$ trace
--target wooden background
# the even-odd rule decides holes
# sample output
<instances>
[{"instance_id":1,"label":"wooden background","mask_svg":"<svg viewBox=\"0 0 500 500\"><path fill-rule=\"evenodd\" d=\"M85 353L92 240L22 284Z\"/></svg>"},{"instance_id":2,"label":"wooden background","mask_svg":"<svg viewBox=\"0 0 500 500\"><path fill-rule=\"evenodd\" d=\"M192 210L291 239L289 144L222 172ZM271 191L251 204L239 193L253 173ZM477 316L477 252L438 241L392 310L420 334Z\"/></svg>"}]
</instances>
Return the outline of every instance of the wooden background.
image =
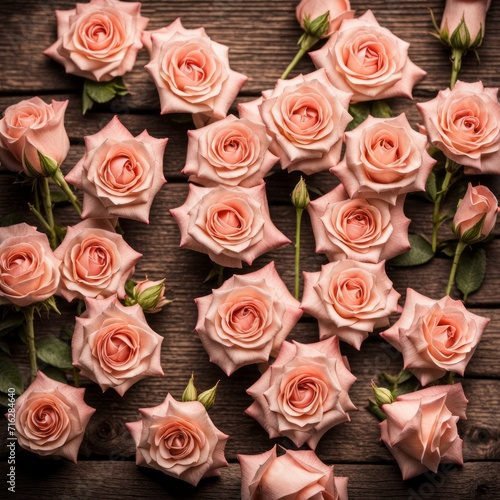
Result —
<instances>
[{"instance_id":1,"label":"wooden background","mask_svg":"<svg viewBox=\"0 0 500 500\"><path fill-rule=\"evenodd\" d=\"M145 49L140 53L134 70L124 78L131 94L81 116L81 79L64 73L64 69L41 53L56 39L55 9L73 9L73 0L19 1L0 1L0 109L37 94L46 99L70 99L65 121L72 148L62 170L67 172L84 153L83 136L95 133L116 114L135 136L146 128L153 137L169 137L165 158L165 174L168 181L154 200L150 225L122 220L126 241L144 256L137 265L135 279L167 277L168 297L176 300L160 314L147 317L151 327L165 337L161 360L166 375L137 382L122 398L111 389L103 395L97 385L83 379L88 404L98 409L89 423L77 465L64 461L46 460L17 448L16 489L20 498L202 498L237 499L240 494L240 470L235 454L260 454L278 443L291 447L287 440L271 440L256 421L242 413L253 401L244 391L260 377L256 366L246 366L228 377L209 360L194 330L197 314L193 298L210 293L213 283L202 283L212 265L207 256L178 247L180 233L168 210L181 205L187 196L187 181L180 172L184 164L188 127L160 114L157 93L143 67L149 60ZM500 294L500 241L497 237L487 245L488 271L482 290L471 296L467 306L475 313L493 318L462 380L469 401L468 419L459 424L464 444L464 466L443 467L437 474L428 474L403 483L397 465L379 438L377 420L364 408L371 393L369 381L381 371L397 372L402 366L401 355L374 334L363 344L360 352L341 342L341 347L358 379L349 394L359 410L351 415L352 421L333 428L321 439L316 452L326 464L335 464L335 475L348 476L350 499L438 498L443 499L495 499L500 492L500 361ZM143 15L150 17L149 29L161 28L180 16L186 28L204 27L211 38L230 47L230 67L250 77L237 99L238 103L259 96L262 90L271 88L295 53L297 40L301 32L295 17L295 0L212 1L208 0L143 1ZM220 380L217 402L209 414L219 429L230 436L226 449L227 466L219 479L203 480L196 488L152 470L135 467L133 441L123 424L139 418L138 408L159 405L168 392L179 399L192 371L202 391ZM411 44L410 58L429 74L414 90L415 101L426 101L448 86L450 70L447 51L429 33L432 29L428 8L440 19L444 1L400 0L396 2L351 0L358 17L370 6L380 23ZM460 78L467 82L481 78L486 87L500 85L500 2L493 2L487 19L485 44L479 49L480 66L472 53L466 57ZM403 300L407 286L436 299L443 297L451 261L438 257L428 264L414 269L386 269ZM294 210L288 198L300 174L279 172L269 178L267 189L274 224L292 240L294 236ZM0 214L25 211L31 195L29 187L14 183L15 175L0 170ZM238 273L257 270L272 260L291 291L293 286L293 244L262 256ZM411 231L430 234L431 207L418 195L408 196L404 211L412 220ZM58 300L64 314L60 318L36 319L36 336L56 335L73 321L74 308ZM303 221L302 270L317 271L327 259L316 253L307 215ZM288 337L306 343L318 340L317 322L306 314ZM7 498L5 425L0 424L0 497ZM396 115L404 111L413 125L422 120L412 101L394 98L390 103ZM309 176L307 183L325 192L337 183L331 174ZM70 206L55 213L61 225L77 223ZM291 76L315 70L307 55ZM487 184L500 196L498 179L482 177L473 180ZM27 359L24 346L15 345L12 354L19 361ZM225 279L233 272L226 268Z\"/></svg>"}]
</instances>

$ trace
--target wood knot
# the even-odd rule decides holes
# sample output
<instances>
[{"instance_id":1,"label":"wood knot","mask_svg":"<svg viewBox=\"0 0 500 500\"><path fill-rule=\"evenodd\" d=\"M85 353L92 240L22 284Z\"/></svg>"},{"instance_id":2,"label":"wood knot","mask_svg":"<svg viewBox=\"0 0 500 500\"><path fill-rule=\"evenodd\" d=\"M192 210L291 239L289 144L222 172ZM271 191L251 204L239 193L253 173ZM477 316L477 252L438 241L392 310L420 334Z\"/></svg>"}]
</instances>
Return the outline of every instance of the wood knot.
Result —
<instances>
[{"instance_id":1,"label":"wood knot","mask_svg":"<svg viewBox=\"0 0 500 500\"><path fill-rule=\"evenodd\" d=\"M465 423L463 429L460 433L464 441L464 457L466 460L475 459L496 459L500 458L500 430L484 426L477 426Z\"/></svg>"}]
</instances>

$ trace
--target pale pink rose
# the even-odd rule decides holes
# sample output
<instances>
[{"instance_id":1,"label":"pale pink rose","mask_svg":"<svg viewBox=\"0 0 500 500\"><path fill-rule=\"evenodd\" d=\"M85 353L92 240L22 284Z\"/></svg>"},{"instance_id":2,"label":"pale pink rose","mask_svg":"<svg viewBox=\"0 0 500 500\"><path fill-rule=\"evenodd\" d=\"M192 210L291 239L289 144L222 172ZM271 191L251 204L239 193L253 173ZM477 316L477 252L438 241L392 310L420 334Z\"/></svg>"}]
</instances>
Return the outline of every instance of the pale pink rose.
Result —
<instances>
[{"instance_id":1,"label":"pale pink rose","mask_svg":"<svg viewBox=\"0 0 500 500\"><path fill-rule=\"evenodd\" d=\"M316 343L306 344L284 341L277 358L257 381L246 392L254 398L252 405L245 410L246 414L256 419L269 434L270 439L282 436L288 437L298 448L305 444L314 450L323 434L333 427L350 419L348 412L356 409L349 397L348 392L356 377L350 372L347 359L340 354L338 337L334 336Z\"/></svg>"},{"instance_id":2,"label":"pale pink rose","mask_svg":"<svg viewBox=\"0 0 500 500\"><path fill-rule=\"evenodd\" d=\"M188 145L186 163L182 172L190 176L188 180L206 186L215 186L219 185L251 187L261 183L264 177L274 165L278 162L278 158L268 151L270 140L263 125L243 118L239 119L232 115L198 129L188 131Z\"/></svg>"},{"instance_id":3,"label":"pale pink rose","mask_svg":"<svg viewBox=\"0 0 500 500\"><path fill-rule=\"evenodd\" d=\"M367 262L378 262L382 260L387 260L408 250L410 246L408 238L408 226L411 220L406 218L403 212L403 207L405 195L399 195L394 206L385 200L360 198L349 199L344 187L340 184L327 194L310 202L307 208L309 213L316 243L316 252L325 253L330 261L339 260L345 258Z\"/></svg>"},{"instance_id":4,"label":"pale pink rose","mask_svg":"<svg viewBox=\"0 0 500 500\"><path fill-rule=\"evenodd\" d=\"M321 500L348 500L347 490L348 477L334 477L334 466L328 466L321 461L312 450L286 450L283 455L277 456L276 445L270 450L258 455L236 455L240 464L242 480L241 489L241 500L300 500L304 499Z\"/></svg>"},{"instance_id":5,"label":"pale pink rose","mask_svg":"<svg viewBox=\"0 0 500 500\"><path fill-rule=\"evenodd\" d=\"M244 75L230 69L227 46L212 41L203 28L193 29L185 29L178 18L171 24L161 29L144 33L142 41L150 53L151 60L145 67L156 86L160 97L161 114L174 113L200 113L220 119L225 117L229 108L248 78Z\"/></svg>"},{"instance_id":6,"label":"pale pink rose","mask_svg":"<svg viewBox=\"0 0 500 500\"><path fill-rule=\"evenodd\" d=\"M167 139L157 139L150 136L146 130L134 138L116 116L96 134L85 137L86 150L84 155L64 179L84 192L82 218L108 218L121 217L149 223L149 213L154 197L166 181L163 174L163 157Z\"/></svg>"},{"instance_id":7,"label":"pale pink rose","mask_svg":"<svg viewBox=\"0 0 500 500\"><path fill-rule=\"evenodd\" d=\"M58 40L43 53L64 66L67 73L74 74L91 80L103 82L109 81L116 77L122 76L133 69L138 51L142 48L141 37L142 32L148 23L148 19L140 15L141 3L115 0L92 0L88 3L77 3L75 9L65 10L56 10Z\"/></svg>"},{"instance_id":8,"label":"pale pink rose","mask_svg":"<svg viewBox=\"0 0 500 500\"><path fill-rule=\"evenodd\" d=\"M367 10L363 15L356 19L344 19L338 31L331 36L323 47L309 54L317 68L325 68L328 75L334 86L344 91L353 93L352 102L369 101L394 97L412 97L412 89L427 73L414 64L408 57L409 44L397 37L389 30L380 26L371 11Z\"/></svg>"},{"instance_id":9,"label":"pale pink rose","mask_svg":"<svg viewBox=\"0 0 500 500\"><path fill-rule=\"evenodd\" d=\"M473 354L490 319L476 315L467 310L461 301L452 299L447 295L438 301L424 296L412 289L408 289L405 304L400 318L387 330L379 334L404 355L404 369L409 370L419 379L420 383L424 386L442 377L448 372L455 372L463 376L465 369Z\"/></svg>"},{"instance_id":10,"label":"pale pink rose","mask_svg":"<svg viewBox=\"0 0 500 500\"><path fill-rule=\"evenodd\" d=\"M195 299L198 309L198 320L195 328L212 362L216 363L228 376L241 367L253 363L267 362L270 356L276 356L282 343L301 316L300 304L290 293L271 262L260 270L243 275L234 275L209 295Z\"/></svg>"},{"instance_id":11,"label":"pale pink rose","mask_svg":"<svg viewBox=\"0 0 500 500\"><path fill-rule=\"evenodd\" d=\"M437 473L439 463L450 463L463 464L462 449L462 439L458 436L457 425L458 419L466 419L465 413L468 401L465 397L461 383L451 385L435 386L414 392L398 396L393 403L383 405L382 409L388 418L379 424L381 431L381 439L395 458L401 470L404 480L417 476L430 470Z\"/></svg>"},{"instance_id":12,"label":"pale pink rose","mask_svg":"<svg viewBox=\"0 0 500 500\"><path fill-rule=\"evenodd\" d=\"M80 373L98 384L103 391L112 388L122 396L132 385L146 377L157 375L164 376L160 360L163 337L154 332L148 325L140 305L125 306L120 303L116 295L103 299L85 299L86 309L81 316L75 318L76 322L72 342L72 364L80 369Z\"/></svg>"},{"instance_id":13,"label":"pale pink rose","mask_svg":"<svg viewBox=\"0 0 500 500\"><path fill-rule=\"evenodd\" d=\"M226 267L242 267L242 261L251 266L254 259L268 251L290 243L289 239L276 228L270 218L264 182L251 188L236 187L228 188L221 186L213 188L200 187L193 184L189 184L189 193L185 203L180 207L170 210L179 227L181 234L180 246L208 254L212 261Z\"/></svg>"},{"instance_id":14,"label":"pale pink rose","mask_svg":"<svg viewBox=\"0 0 500 500\"><path fill-rule=\"evenodd\" d=\"M500 105L498 101L498 88L485 88L481 82L469 83L457 81L452 90L448 89L439 92L436 98L423 103L417 103L417 107L423 117L425 130L432 145L443 151L446 156L457 163L463 165L465 174L500 174Z\"/></svg>"},{"instance_id":15,"label":"pale pink rose","mask_svg":"<svg viewBox=\"0 0 500 500\"><path fill-rule=\"evenodd\" d=\"M398 301L401 295L393 288L393 284L385 272L385 260L375 264L349 260L342 260L323 265L320 272L304 272L304 287L301 308L305 311L318 319L320 339L325 339L335 334L342 340L359 349L362 343L375 328L389 326L389 315L398 311Z\"/></svg>"},{"instance_id":16,"label":"pale pink rose","mask_svg":"<svg viewBox=\"0 0 500 500\"><path fill-rule=\"evenodd\" d=\"M322 38L326 38L332 35L339 27L343 19L350 19L354 17L355 11L351 10L349 0L301 0L296 9L296 17L303 30L305 30L304 21L307 17L309 21L313 21L327 12L329 13L329 28Z\"/></svg>"},{"instance_id":17,"label":"pale pink rose","mask_svg":"<svg viewBox=\"0 0 500 500\"><path fill-rule=\"evenodd\" d=\"M136 264L142 255L131 248L125 241L122 235L115 233L111 222L105 219L86 219L74 226L68 226L64 240L54 252L55 256L62 261L60 267L61 278L57 293L69 301L78 298L96 298L101 299L116 294L120 297L125 297L124 286L128 278L133 274Z\"/></svg>"},{"instance_id":18,"label":"pale pink rose","mask_svg":"<svg viewBox=\"0 0 500 500\"><path fill-rule=\"evenodd\" d=\"M423 134L417 132L412 129L405 115L402 114L395 118L375 118L370 116L357 127L345 134L346 151L344 159L329 171L339 177L350 197L380 198L394 204L399 194L417 191L424 191L427 179L436 161L426 151L427 137Z\"/></svg>"},{"instance_id":19,"label":"pale pink rose","mask_svg":"<svg viewBox=\"0 0 500 500\"><path fill-rule=\"evenodd\" d=\"M50 106L37 96L10 106L4 111L4 116L0 121L0 162L9 170L19 172L24 170L27 175L40 175L47 176L52 173L45 170L41 164L38 153L42 154L59 166L67 156L70 146L69 139L64 126L64 114L69 101L56 101L52 100Z\"/></svg>"},{"instance_id":20,"label":"pale pink rose","mask_svg":"<svg viewBox=\"0 0 500 500\"><path fill-rule=\"evenodd\" d=\"M76 463L79 448L83 439L86 426L95 409L87 405L84 401L85 388L76 388L54 380L48 377L39 370L36 377L22 395L17 398L15 408L15 419L16 433L19 445L26 449L42 456L63 457Z\"/></svg>"},{"instance_id":21,"label":"pale pink rose","mask_svg":"<svg viewBox=\"0 0 500 500\"><path fill-rule=\"evenodd\" d=\"M60 261L54 254L51 248L46 234L37 231L35 227L22 223L11 226L0 227L0 304L13 304L19 307L24 307L34 303L43 301L54 295L58 287L60 279L59 267Z\"/></svg>"},{"instance_id":22,"label":"pale pink rose","mask_svg":"<svg viewBox=\"0 0 500 500\"><path fill-rule=\"evenodd\" d=\"M472 45L479 33L484 37L485 31L485 26L486 14L491 4L491 0L446 0L445 7L441 22L440 30L446 30L449 37L461 23L463 18L469 32Z\"/></svg>"},{"instance_id":23,"label":"pale pink rose","mask_svg":"<svg viewBox=\"0 0 500 500\"><path fill-rule=\"evenodd\" d=\"M202 478L220 476L220 468L228 466L224 454L224 450L228 436L217 429L210 418L204 406L199 401L183 402L176 401L169 393L163 403L155 407L139 409L143 419L133 422L125 423L132 436L136 446L136 465L143 466L159 470L168 475L182 480L196 486Z\"/></svg>"}]
</instances>

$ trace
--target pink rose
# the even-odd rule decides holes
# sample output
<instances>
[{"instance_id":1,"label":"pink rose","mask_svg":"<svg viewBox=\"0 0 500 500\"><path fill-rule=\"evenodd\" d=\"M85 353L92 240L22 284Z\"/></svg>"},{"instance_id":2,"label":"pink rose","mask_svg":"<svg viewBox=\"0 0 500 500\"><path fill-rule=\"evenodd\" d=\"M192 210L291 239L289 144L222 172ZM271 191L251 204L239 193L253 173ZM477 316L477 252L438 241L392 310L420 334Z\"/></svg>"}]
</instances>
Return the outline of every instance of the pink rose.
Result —
<instances>
[{"instance_id":1,"label":"pink rose","mask_svg":"<svg viewBox=\"0 0 500 500\"><path fill-rule=\"evenodd\" d=\"M408 289L405 304L400 318L387 330L379 334L403 354L405 368L411 371L419 379L420 383L424 386L445 375L447 371L458 373L463 376L466 367L475 350L490 319L476 315L467 310L461 301L451 299L448 295L437 301L420 294L412 289Z\"/></svg>"},{"instance_id":2,"label":"pink rose","mask_svg":"<svg viewBox=\"0 0 500 500\"><path fill-rule=\"evenodd\" d=\"M182 26L180 19L176 19L173 23L163 29L143 33L143 43L150 52L151 60L145 67L153 79L159 94L162 114L173 113L200 113L220 119L225 117L229 108L243 85L247 81L247 77L230 69L228 55L228 47L213 41L206 34L204 28L186 29Z\"/></svg>"},{"instance_id":3,"label":"pink rose","mask_svg":"<svg viewBox=\"0 0 500 500\"><path fill-rule=\"evenodd\" d=\"M84 191L83 218L108 218L119 217L137 220L148 223L150 210L154 197L166 181L163 174L163 156L167 140L154 138L145 130L135 138L121 123L116 115L107 125L96 134L85 137L86 149L83 157L68 174L65 179L76 187Z\"/></svg>"},{"instance_id":4,"label":"pink rose","mask_svg":"<svg viewBox=\"0 0 500 500\"><path fill-rule=\"evenodd\" d=\"M24 448L42 456L64 457L76 463L79 448L83 439L86 426L95 409L87 405L84 401L85 388L75 388L49 378L39 370L36 378L21 396L17 398L15 408L16 412L15 426L19 444Z\"/></svg>"},{"instance_id":5,"label":"pink rose","mask_svg":"<svg viewBox=\"0 0 500 500\"><path fill-rule=\"evenodd\" d=\"M54 294L58 287L60 278L59 267L60 261L53 253L46 234L38 232L35 227L22 223L12 226L0 227L0 304L10 303L19 307L23 307L46 300Z\"/></svg>"},{"instance_id":6,"label":"pink rose","mask_svg":"<svg viewBox=\"0 0 500 500\"><path fill-rule=\"evenodd\" d=\"M285 454L277 457L276 445L267 452L256 455L236 455L240 464L242 477L241 494L242 500L258 499L273 500L290 500L315 499L347 500L347 486L348 478L334 476L334 466L328 466L321 462L314 452L310 450L285 450Z\"/></svg>"},{"instance_id":7,"label":"pink rose","mask_svg":"<svg viewBox=\"0 0 500 500\"><path fill-rule=\"evenodd\" d=\"M349 0L301 0L296 9L296 17L303 29L305 29L304 23L304 19L308 18L309 21L313 21L320 16L328 12L329 14L329 28L322 38L326 38L332 35L332 33L338 29L343 19L349 19L354 17L355 11L350 10L350 4Z\"/></svg>"},{"instance_id":8,"label":"pink rose","mask_svg":"<svg viewBox=\"0 0 500 500\"><path fill-rule=\"evenodd\" d=\"M259 379L247 391L254 399L252 405L245 410L246 414L256 419L269 434L270 439L285 435L299 448L305 443L314 450L318 442L325 432L337 425L350 419L348 412L356 409L349 397L348 391L356 378L349 370L347 361L340 353L338 337L334 336L317 343L307 344L283 342L278 356L274 362Z\"/></svg>"},{"instance_id":9,"label":"pink rose","mask_svg":"<svg viewBox=\"0 0 500 500\"><path fill-rule=\"evenodd\" d=\"M450 37L456 29L461 23L463 19L469 32L471 45L475 42L476 38L480 33L481 39L485 35L485 26L486 14L491 4L491 0L446 0L445 7L441 22L440 30L446 30Z\"/></svg>"},{"instance_id":10,"label":"pink rose","mask_svg":"<svg viewBox=\"0 0 500 500\"><path fill-rule=\"evenodd\" d=\"M346 152L343 161L330 169L333 174L337 175L344 186L350 197L380 198L394 204L398 195L415 191L424 191L427 179L433 166L437 162L426 152L427 140L426 136L413 130L408 122L406 115L402 114L395 118L375 118L370 116L357 127L345 134Z\"/></svg>"},{"instance_id":11,"label":"pink rose","mask_svg":"<svg viewBox=\"0 0 500 500\"><path fill-rule=\"evenodd\" d=\"M457 423L460 418L466 419L465 411L468 403L460 383L452 385L436 386L399 396L393 403L383 405L382 410L387 415L387 419L380 423L381 439L395 458L401 470L403 480L417 476L430 470L436 473L440 463L452 463L463 464L462 451L462 439L458 436Z\"/></svg>"},{"instance_id":12,"label":"pink rose","mask_svg":"<svg viewBox=\"0 0 500 500\"><path fill-rule=\"evenodd\" d=\"M411 98L413 88L427 73L414 64L408 57L409 44L392 34L388 29L381 27L369 9L363 15L356 19L344 19L338 31L333 34L322 48L309 53L316 67L325 69L334 86L344 91L353 93L352 102L361 102L400 96Z\"/></svg>"},{"instance_id":13,"label":"pink rose","mask_svg":"<svg viewBox=\"0 0 500 500\"><path fill-rule=\"evenodd\" d=\"M204 406L199 401L183 402L178 402L169 393L164 402L156 407L140 409L143 419L133 422L125 423L133 438L137 448L135 464L159 470L168 475L182 480L196 486L202 478L221 475L219 469L228 465L224 455L224 450L228 436L217 429L210 418Z\"/></svg>"},{"instance_id":14,"label":"pink rose","mask_svg":"<svg viewBox=\"0 0 500 500\"><path fill-rule=\"evenodd\" d=\"M103 392L111 387L122 396L132 385L146 377L156 375L164 376L160 361L162 337L152 330L148 325L140 305L126 307L121 304L115 295L104 299L85 299L86 310L80 317L76 317L75 329L72 339L72 357L73 365L80 369L81 374L100 385Z\"/></svg>"},{"instance_id":15,"label":"pink rose","mask_svg":"<svg viewBox=\"0 0 500 500\"><path fill-rule=\"evenodd\" d=\"M9 170L19 172L24 170L27 175L39 175L48 176L52 173L45 170L40 161L39 152L59 166L67 156L70 146L69 139L64 126L64 114L69 101L56 101L52 100L50 106L37 96L10 106L5 109L4 116L0 121L0 161Z\"/></svg>"},{"instance_id":16,"label":"pink rose","mask_svg":"<svg viewBox=\"0 0 500 500\"><path fill-rule=\"evenodd\" d=\"M208 254L214 262L226 267L242 267L242 260L250 266L254 259L268 251L290 243L290 240L275 227L270 218L264 183L250 188L237 187L229 188L222 186L211 188L203 188L190 183L188 196L183 206L169 210L179 226L181 237L180 246Z\"/></svg>"},{"instance_id":17,"label":"pink rose","mask_svg":"<svg viewBox=\"0 0 500 500\"><path fill-rule=\"evenodd\" d=\"M465 166L464 172L468 175L489 173L496 174L500 173L500 105L498 101L498 88L485 88L481 82L469 83L457 81L452 90L448 89L439 92L436 98L426 102L416 104L424 120L425 131L431 144L443 151L446 156L457 163Z\"/></svg>"},{"instance_id":18,"label":"pink rose","mask_svg":"<svg viewBox=\"0 0 500 500\"><path fill-rule=\"evenodd\" d=\"M403 207L405 195L399 195L394 206L385 200L360 198L349 199L343 185L338 185L332 191L313 201L307 207L310 217L316 243L316 252L325 253L330 261L346 258L366 262L378 262L382 260L387 260L409 249L408 228L410 221L403 213Z\"/></svg>"},{"instance_id":19,"label":"pink rose","mask_svg":"<svg viewBox=\"0 0 500 500\"><path fill-rule=\"evenodd\" d=\"M140 15L141 3L137 2L127 2L116 0L92 0L88 3L77 3L75 9L67 10L56 10L58 36L58 40L43 53L64 66L67 73L74 74L92 80L103 82L109 81L116 77L122 76L133 69L138 51L142 48L141 37L142 32L148 23L148 19Z\"/></svg>"},{"instance_id":20,"label":"pink rose","mask_svg":"<svg viewBox=\"0 0 500 500\"><path fill-rule=\"evenodd\" d=\"M243 275L234 275L210 295L195 299L198 309L198 319L195 329L212 361L222 368L228 376L239 368L248 364L266 362L270 356L276 356L282 343L302 314L298 302L290 293L271 262L260 270Z\"/></svg>"},{"instance_id":21,"label":"pink rose","mask_svg":"<svg viewBox=\"0 0 500 500\"><path fill-rule=\"evenodd\" d=\"M301 308L306 312L317 318L319 322L320 340L325 339L335 334L341 339L359 349L362 343L375 328L389 326L389 315L398 311L398 302L400 295L393 287L393 283L388 277L385 271L385 260L376 264L359 262L352 260L342 260L323 265L320 272L304 272L304 288Z\"/></svg>"},{"instance_id":22,"label":"pink rose","mask_svg":"<svg viewBox=\"0 0 500 500\"><path fill-rule=\"evenodd\" d=\"M69 301L85 297L102 299L117 294L121 297L124 296L124 286L127 280L134 272L135 265L142 255L131 248L125 241L122 236L114 232L112 225L105 219L96 220L86 219L76 225L68 227L66 235L59 247L54 251L54 255L62 261L60 267L61 279L57 293Z\"/></svg>"}]
</instances>

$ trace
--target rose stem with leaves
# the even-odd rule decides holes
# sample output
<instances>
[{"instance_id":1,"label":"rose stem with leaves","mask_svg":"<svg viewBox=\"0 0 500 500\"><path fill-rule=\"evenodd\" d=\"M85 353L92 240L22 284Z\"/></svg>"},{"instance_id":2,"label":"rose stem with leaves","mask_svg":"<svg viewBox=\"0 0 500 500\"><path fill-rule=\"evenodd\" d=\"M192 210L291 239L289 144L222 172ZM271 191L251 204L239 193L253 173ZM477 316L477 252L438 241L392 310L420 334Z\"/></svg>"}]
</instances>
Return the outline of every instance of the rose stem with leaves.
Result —
<instances>
[{"instance_id":1,"label":"rose stem with leaves","mask_svg":"<svg viewBox=\"0 0 500 500\"><path fill-rule=\"evenodd\" d=\"M459 240L455 252L452 267L450 273L447 287L445 295L450 295L454 283L459 261L462 254L464 250L468 245L461 240Z\"/></svg>"},{"instance_id":2,"label":"rose stem with leaves","mask_svg":"<svg viewBox=\"0 0 500 500\"><path fill-rule=\"evenodd\" d=\"M28 306L23 308L22 309L26 323L26 328L28 347L29 356L30 364L30 370L31 382L35 379L37 375L37 360L35 343L34 322L34 306Z\"/></svg>"},{"instance_id":3,"label":"rose stem with leaves","mask_svg":"<svg viewBox=\"0 0 500 500\"><path fill-rule=\"evenodd\" d=\"M67 183L59 167L55 172L52 178L55 183L59 186L66 195L78 214L81 215L82 211L81 207L78 200L76 196Z\"/></svg>"},{"instance_id":4,"label":"rose stem with leaves","mask_svg":"<svg viewBox=\"0 0 500 500\"><path fill-rule=\"evenodd\" d=\"M296 228L295 251L295 274L294 295L297 300L299 300L300 292L300 251L301 225L302 215L304 210L310 202L310 200L306 184L303 178L301 176L300 179L293 191L291 197L293 205L296 207Z\"/></svg>"},{"instance_id":5,"label":"rose stem with leaves","mask_svg":"<svg viewBox=\"0 0 500 500\"><path fill-rule=\"evenodd\" d=\"M52 209L52 202L49 185L49 181L47 177L40 177L39 182L41 196L45 214L48 225L50 227L49 232L49 237L51 248L54 249L56 248L58 244L53 214Z\"/></svg>"}]
</instances>

